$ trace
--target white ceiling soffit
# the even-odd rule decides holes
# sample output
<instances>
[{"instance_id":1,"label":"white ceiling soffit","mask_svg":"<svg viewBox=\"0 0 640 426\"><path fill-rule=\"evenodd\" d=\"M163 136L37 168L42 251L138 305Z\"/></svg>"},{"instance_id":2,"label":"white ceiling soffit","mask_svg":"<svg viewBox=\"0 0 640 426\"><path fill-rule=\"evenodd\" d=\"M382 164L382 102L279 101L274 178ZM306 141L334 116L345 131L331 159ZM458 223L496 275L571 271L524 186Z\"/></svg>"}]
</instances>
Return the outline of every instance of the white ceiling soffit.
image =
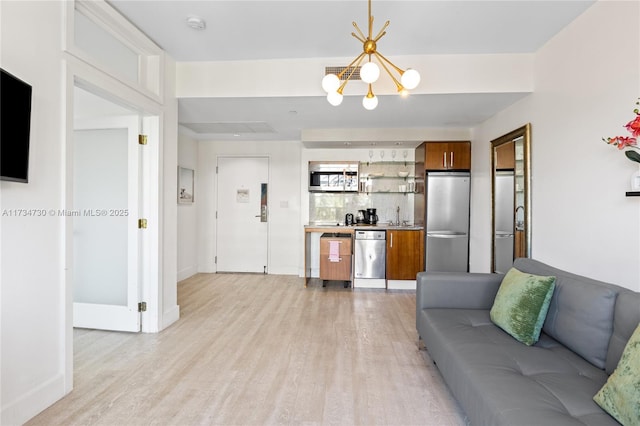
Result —
<instances>
[{"instance_id":1,"label":"white ceiling soffit","mask_svg":"<svg viewBox=\"0 0 640 426\"><path fill-rule=\"evenodd\" d=\"M251 135L269 133L275 133L275 130L265 122L220 122L198 123L180 122L179 124L199 134L229 134L234 135L247 134Z\"/></svg>"}]
</instances>

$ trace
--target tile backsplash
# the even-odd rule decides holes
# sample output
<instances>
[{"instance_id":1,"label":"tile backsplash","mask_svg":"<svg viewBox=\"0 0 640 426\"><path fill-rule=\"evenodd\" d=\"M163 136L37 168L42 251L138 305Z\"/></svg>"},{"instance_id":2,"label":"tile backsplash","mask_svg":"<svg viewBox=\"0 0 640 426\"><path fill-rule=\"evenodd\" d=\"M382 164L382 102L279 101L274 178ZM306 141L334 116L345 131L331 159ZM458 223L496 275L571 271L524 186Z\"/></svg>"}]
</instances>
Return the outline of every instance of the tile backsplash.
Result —
<instances>
[{"instance_id":1,"label":"tile backsplash","mask_svg":"<svg viewBox=\"0 0 640 426\"><path fill-rule=\"evenodd\" d=\"M377 208L378 223L383 223L391 221L396 222L397 207L400 206L400 221L407 221L413 225L414 197L419 195L396 193L333 193L311 192L309 196L309 218L310 224L344 224L346 213L353 213L355 218L357 211L369 208Z\"/></svg>"}]
</instances>

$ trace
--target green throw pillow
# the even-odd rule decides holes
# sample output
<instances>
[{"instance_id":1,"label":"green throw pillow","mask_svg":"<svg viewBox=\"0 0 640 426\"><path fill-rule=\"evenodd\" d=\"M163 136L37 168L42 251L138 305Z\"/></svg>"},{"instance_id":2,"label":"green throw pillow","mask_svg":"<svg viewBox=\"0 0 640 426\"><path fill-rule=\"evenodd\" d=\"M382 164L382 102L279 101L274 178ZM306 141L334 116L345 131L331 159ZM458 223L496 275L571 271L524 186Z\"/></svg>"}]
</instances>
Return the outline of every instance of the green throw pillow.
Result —
<instances>
[{"instance_id":1,"label":"green throw pillow","mask_svg":"<svg viewBox=\"0 0 640 426\"><path fill-rule=\"evenodd\" d=\"M496 296L490 312L491 319L494 323L519 341L527 345L531 345L537 342L547 313L555 285L556 278L552 276L538 276L522 272L512 267L504 277Z\"/></svg>"},{"instance_id":2,"label":"green throw pillow","mask_svg":"<svg viewBox=\"0 0 640 426\"><path fill-rule=\"evenodd\" d=\"M618 365L605 384L593 398L595 402L619 422L624 426L640 425L640 323L626 345Z\"/></svg>"}]
</instances>

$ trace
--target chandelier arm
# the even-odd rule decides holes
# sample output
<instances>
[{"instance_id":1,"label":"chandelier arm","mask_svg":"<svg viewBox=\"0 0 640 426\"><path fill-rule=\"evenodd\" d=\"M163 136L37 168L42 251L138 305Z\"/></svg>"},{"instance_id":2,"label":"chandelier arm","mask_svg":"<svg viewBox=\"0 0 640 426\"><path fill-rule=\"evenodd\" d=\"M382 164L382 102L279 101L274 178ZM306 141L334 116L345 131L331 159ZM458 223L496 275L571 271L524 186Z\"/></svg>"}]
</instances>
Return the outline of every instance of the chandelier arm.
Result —
<instances>
[{"instance_id":1,"label":"chandelier arm","mask_svg":"<svg viewBox=\"0 0 640 426\"><path fill-rule=\"evenodd\" d=\"M361 62L362 57L366 54L363 52L357 57L338 74L337 73L338 78L340 78L341 79L344 74L358 61L360 60ZM348 80L351 76L352 73L353 75L353 70L347 79Z\"/></svg>"},{"instance_id":2,"label":"chandelier arm","mask_svg":"<svg viewBox=\"0 0 640 426\"><path fill-rule=\"evenodd\" d=\"M369 16L368 33L368 39L372 39L372 28L373 30L374 17L370 15Z\"/></svg>"},{"instance_id":3,"label":"chandelier arm","mask_svg":"<svg viewBox=\"0 0 640 426\"><path fill-rule=\"evenodd\" d=\"M355 71L362 61L365 55L363 51L348 67L343 70L342 74L347 70L351 70L344 82L341 85L337 90L338 93L342 94L343 90L348 82L349 82L351 78ZM353 67L351 66L355 63L357 63Z\"/></svg>"},{"instance_id":4,"label":"chandelier arm","mask_svg":"<svg viewBox=\"0 0 640 426\"><path fill-rule=\"evenodd\" d=\"M386 35L386 31L384 32L383 32L375 39L372 41L376 42L385 35Z\"/></svg>"},{"instance_id":5,"label":"chandelier arm","mask_svg":"<svg viewBox=\"0 0 640 426\"><path fill-rule=\"evenodd\" d=\"M380 60L385 62L392 66L401 76L404 73L404 72L405 71L398 67L385 57L377 52L375 52L375 54Z\"/></svg>"},{"instance_id":6,"label":"chandelier arm","mask_svg":"<svg viewBox=\"0 0 640 426\"><path fill-rule=\"evenodd\" d=\"M366 38L365 36L360 29L355 21L352 21L352 24L357 31L361 38L361 42L362 40L363 44Z\"/></svg>"},{"instance_id":7,"label":"chandelier arm","mask_svg":"<svg viewBox=\"0 0 640 426\"><path fill-rule=\"evenodd\" d=\"M354 38L358 39L361 43L365 43L366 41L362 38L353 32L351 34Z\"/></svg>"},{"instance_id":8,"label":"chandelier arm","mask_svg":"<svg viewBox=\"0 0 640 426\"><path fill-rule=\"evenodd\" d=\"M385 64L385 61L389 63L397 69L399 69L398 68L387 60L381 55L376 52L375 51L376 58L377 56L380 61L380 63L384 69L391 78L396 85L398 92L399 92L404 89L404 87L394 76ZM384 61L382 60L380 59L384 59Z\"/></svg>"},{"instance_id":9,"label":"chandelier arm","mask_svg":"<svg viewBox=\"0 0 640 426\"><path fill-rule=\"evenodd\" d=\"M387 33L385 31L388 26L389 26L390 22L391 21L386 21L386 22L379 32L373 40L376 42L383 36Z\"/></svg>"}]
</instances>

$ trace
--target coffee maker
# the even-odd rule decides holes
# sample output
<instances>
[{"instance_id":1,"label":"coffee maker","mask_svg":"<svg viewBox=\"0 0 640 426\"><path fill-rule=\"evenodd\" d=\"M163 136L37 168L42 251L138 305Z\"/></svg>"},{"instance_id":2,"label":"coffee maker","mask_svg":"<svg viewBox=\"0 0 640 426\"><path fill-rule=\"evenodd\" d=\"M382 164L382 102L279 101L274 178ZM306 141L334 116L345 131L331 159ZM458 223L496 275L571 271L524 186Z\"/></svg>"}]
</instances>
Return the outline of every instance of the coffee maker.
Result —
<instances>
[{"instance_id":1,"label":"coffee maker","mask_svg":"<svg viewBox=\"0 0 640 426\"><path fill-rule=\"evenodd\" d=\"M367 208L365 214L365 223L371 225L376 225L378 220L378 217L376 213L377 209L375 208Z\"/></svg>"},{"instance_id":2,"label":"coffee maker","mask_svg":"<svg viewBox=\"0 0 640 426\"><path fill-rule=\"evenodd\" d=\"M358 210L358 212L356 216L356 224L363 224L367 223L365 219L366 215L366 211L364 210Z\"/></svg>"}]
</instances>

